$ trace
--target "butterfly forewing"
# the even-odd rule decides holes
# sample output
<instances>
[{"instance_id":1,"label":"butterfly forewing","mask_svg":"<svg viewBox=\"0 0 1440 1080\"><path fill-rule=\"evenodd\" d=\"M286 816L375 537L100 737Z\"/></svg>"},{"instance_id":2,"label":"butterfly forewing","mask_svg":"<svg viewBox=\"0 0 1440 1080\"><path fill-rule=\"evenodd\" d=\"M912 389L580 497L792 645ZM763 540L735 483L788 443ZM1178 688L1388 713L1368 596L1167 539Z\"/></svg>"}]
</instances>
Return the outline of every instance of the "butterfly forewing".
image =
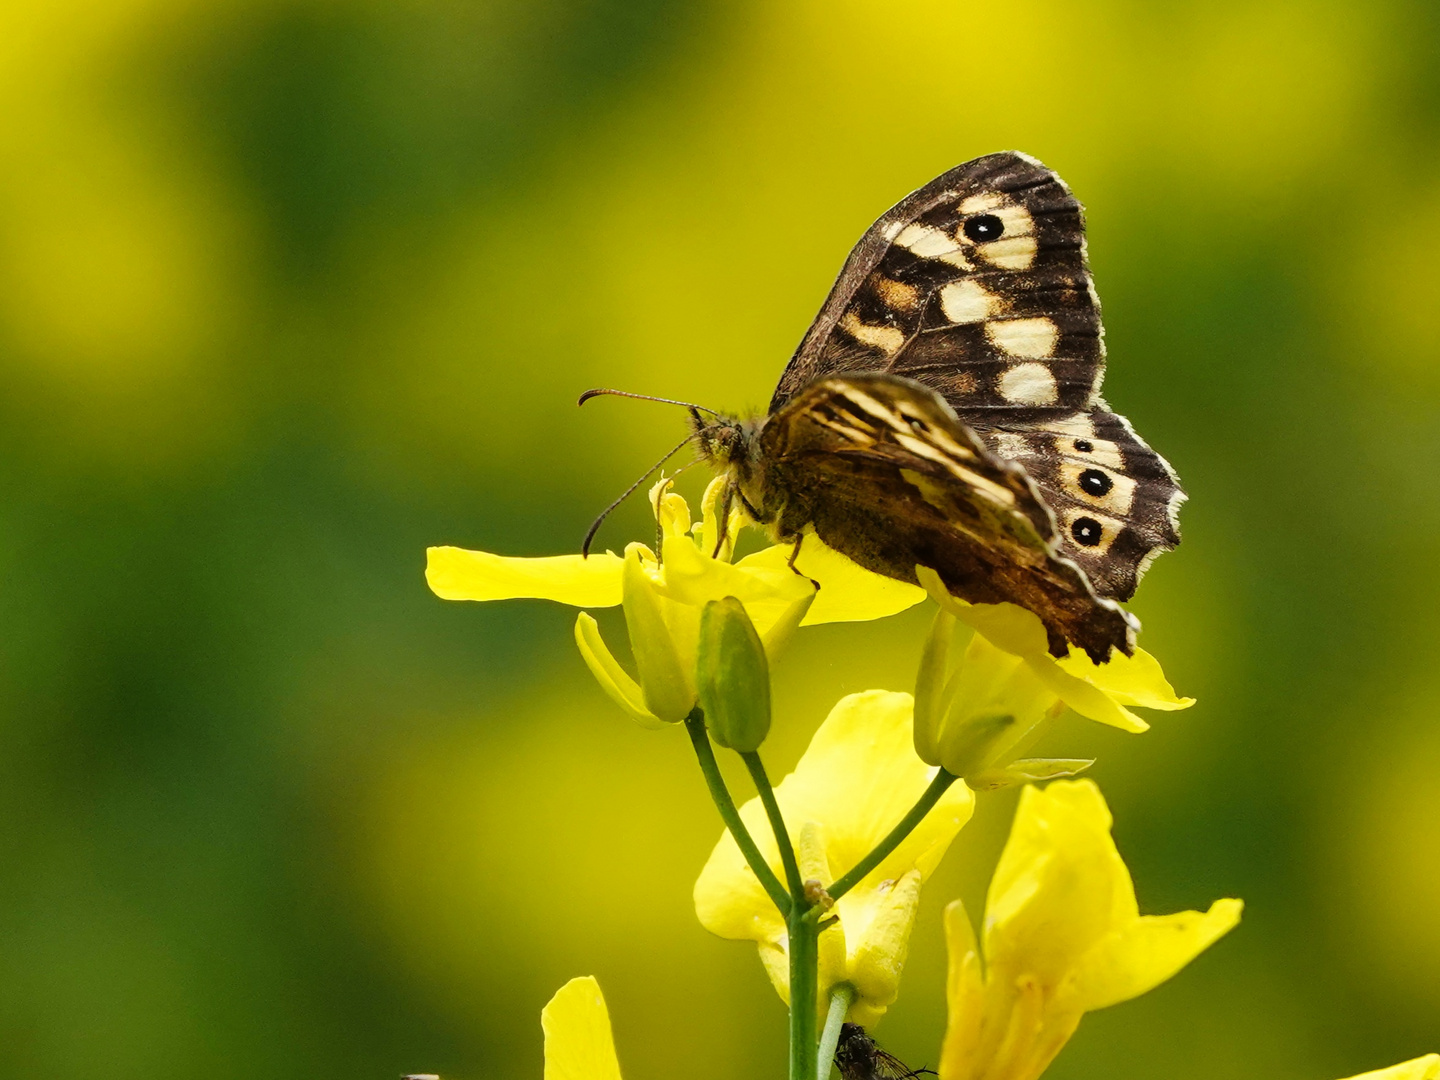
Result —
<instances>
[{"instance_id":1,"label":"butterfly forewing","mask_svg":"<svg viewBox=\"0 0 1440 1080\"><path fill-rule=\"evenodd\" d=\"M1114 603L1098 598L1076 563L1059 556L1055 520L1022 467L993 454L940 397L926 387L894 375L861 375L823 379L806 387L767 421L760 441L765 470L763 490L783 494L783 500L761 510L775 512L781 534L797 534L810 524L823 541L875 572L914 581L916 565L933 568L954 594L974 603L1015 602L1039 615L1049 634L1052 650L1062 655L1071 641L1102 661L1113 647L1130 652L1133 629L1128 617Z\"/></svg>"},{"instance_id":2,"label":"butterfly forewing","mask_svg":"<svg viewBox=\"0 0 1440 1080\"><path fill-rule=\"evenodd\" d=\"M946 173L901 202L874 225L851 254L827 302L779 383L772 410L814 377L848 372L886 371L914 378L944 394L963 418L971 411L1072 412L1087 406L1098 391L1103 364L1100 316L1086 264L1081 207L1057 175L1024 154L1006 153L979 158Z\"/></svg>"},{"instance_id":3,"label":"butterfly forewing","mask_svg":"<svg viewBox=\"0 0 1440 1080\"><path fill-rule=\"evenodd\" d=\"M1099 596L1126 600L1153 557L1179 543L1176 513L1184 496L1170 468L1099 396L1105 360L1100 310L1087 263L1082 207L1055 173L1026 155L1011 152L985 156L952 169L905 199L873 225L852 252L821 312L780 380L771 407L775 413L815 379L850 373L887 372L916 380L940 393L992 453L1024 466L1057 526L1055 551L1078 564Z\"/></svg>"}]
</instances>

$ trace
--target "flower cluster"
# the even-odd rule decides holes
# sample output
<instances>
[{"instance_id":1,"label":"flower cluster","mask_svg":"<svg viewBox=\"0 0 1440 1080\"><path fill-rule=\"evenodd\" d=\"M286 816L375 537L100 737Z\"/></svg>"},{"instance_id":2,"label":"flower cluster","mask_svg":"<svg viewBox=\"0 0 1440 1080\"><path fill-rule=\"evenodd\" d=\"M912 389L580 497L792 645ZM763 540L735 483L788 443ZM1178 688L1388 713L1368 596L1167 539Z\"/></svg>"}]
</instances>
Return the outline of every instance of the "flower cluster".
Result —
<instances>
[{"instance_id":1,"label":"flower cluster","mask_svg":"<svg viewBox=\"0 0 1440 1080\"><path fill-rule=\"evenodd\" d=\"M577 615L575 638L582 658L605 692L632 718L655 729L684 723L726 828L696 880L693 903L702 926L724 938L754 942L776 992L791 1006L791 1080L827 1076L842 1024L875 1025L896 999L922 889L973 812L977 792L1023 783L1011 831L990 883L979 934L958 900L944 910L949 957L947 1024L939 1054L938 1080L1036 1080L1075 1032L1084 1014L1134 998L1168 979L1239 923L1241 901L1218 899L1205 912L1141 915L1130 875L1111 837L1111 814L1096 784L1070 779L1090 761L1020 757L1065 709L1135 734L1148 728L1134 709L1186 709L1154 658L1142 650L1098 664L1079 650L1052 657L1041 620L1013 604L972 605L950 595L932 570L917 566L918 587L870 574L808 535L800 552L775 544L735 560L734 540L745 523L738 512L720 529L718 480L706 491L699 523L663 479L650 493L660 535L656 550L634 542L621 554L522 559L446 547L430 549L426 578L437 595L449 599L543 598L586 609L622 606L634 672L616 658L587 609ZM834 707L791 774L772 787L758 753L770 727L769 662L800 625L881 618L919 603L929 594L938 609L922 651L914 694L876 691L847 696ZM547 1080L620 1080L606 1006L594 978L567 982L543 1011ZM756 797L737 808L715 760L712 742L739 752L756 784ZM1433 1054L1350 1080L1440 1080L1440 1055Z\"/></svg>"}]
</instances>

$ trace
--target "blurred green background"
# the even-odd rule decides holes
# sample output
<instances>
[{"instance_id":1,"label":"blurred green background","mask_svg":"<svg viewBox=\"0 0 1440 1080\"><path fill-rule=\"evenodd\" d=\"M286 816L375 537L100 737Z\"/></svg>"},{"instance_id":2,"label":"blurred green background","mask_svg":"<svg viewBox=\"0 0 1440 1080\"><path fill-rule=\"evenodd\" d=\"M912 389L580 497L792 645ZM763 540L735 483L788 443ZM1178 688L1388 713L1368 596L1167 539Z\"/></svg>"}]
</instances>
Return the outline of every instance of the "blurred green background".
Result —
<instances>
[{"instance_id":1,"label":"blurred green background","mask_svg":"<svg viewBox=\"0 0 1440 1080\"><path fill-rule=\"evenodd\" d=\"M536 603L444 604L423 586L423 548L437 542L529 555L573 551L591 517L684 429L676 412L621 400L574 409L577 391L601 383L732 407L761 406L855 238L890 203L958 160L1013 146L1058 168L1090 210L1092 258L1108 321L1111 401L1176 465L1190 492L1184 547L1158 562L1134 605L1176 685L1201 703L1137 737L1067 720L1044 750L1093 754L1146 910L1160 913L1236 894L1249 902L1242 928L1158 992L1088 1018L1051 1077L1332 1079L1440 1048L1440 562L1440 13L1427 1L997 4L926 0L110 0L13 0L0 14L0 701L0 1075L31 1078L347 1078L436 1070L451 1080L540 1077L539 1007L566 978L594 973L608 994L627 1080L780 1076L784 1020L750 947L709 938L693 920L688 891L719 831L681 734L634 729L590 682L569 638L573 612ZM772 769L783 773L842 691L909 687L924 613L804 634L779 668ZM1008 824L1013 797L989 797L929 889L903 993L878 1036L911 1064L934 1063L943 1019L939 909L955 895L976 904ZM600 540L615 549L651 528L642 502L616 515Z\"/></svg>"}]
</instances>

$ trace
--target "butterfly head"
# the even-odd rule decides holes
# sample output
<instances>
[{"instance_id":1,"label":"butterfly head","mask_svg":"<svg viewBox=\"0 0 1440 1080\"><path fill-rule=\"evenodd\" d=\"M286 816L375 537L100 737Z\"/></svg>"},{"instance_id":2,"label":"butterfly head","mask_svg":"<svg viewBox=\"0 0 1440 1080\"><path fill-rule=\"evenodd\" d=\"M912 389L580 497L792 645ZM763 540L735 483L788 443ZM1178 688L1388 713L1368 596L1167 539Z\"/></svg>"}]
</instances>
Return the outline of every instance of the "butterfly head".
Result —
<instances>
[{"instance_id":1,"label":"butterfly head","mask_svg":"<svg viewBox=\"0 0 1440 1080\"><path fill-rule=\"evenodd\" d=\"M702 458L715 468L722 471L739 467L743 472L756 450L757 421L722 416L704 418L692 413L692 421L697 449Z\"/></svg>"}]
</instances>

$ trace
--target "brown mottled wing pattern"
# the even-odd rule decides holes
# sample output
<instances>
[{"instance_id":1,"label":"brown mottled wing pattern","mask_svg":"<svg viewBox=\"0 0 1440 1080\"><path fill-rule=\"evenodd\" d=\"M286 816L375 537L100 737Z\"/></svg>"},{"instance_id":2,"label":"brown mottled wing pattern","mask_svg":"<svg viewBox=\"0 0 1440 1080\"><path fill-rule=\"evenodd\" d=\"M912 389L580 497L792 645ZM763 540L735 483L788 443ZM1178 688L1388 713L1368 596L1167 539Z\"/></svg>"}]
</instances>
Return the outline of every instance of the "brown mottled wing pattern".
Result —
<instances>
[{"instance_id":1,"label":"brown mottled wing pattern","mask_svg":"<svg viewBox=\"0 0 1440 1080\"><path fill-rule=\"evenodd\" d=\"M781 378L771 405L772 411L813 378L853 372L882 371L909 376L941 392L963 418L986 412L1033 415L1087 408L1098 391L1104 358L1099 311L1086 261L1084 227L1080 205L1056 174L1026 155L1012 152L981 157L951 170L901 201L870 228L850 255L826 303Z\"/></svg>"},{"instance_id":2,"label":"brown mottled wing pattern","mask_svg":"<svg viewBox=\"0 0 1440 1080\"><path fill-rule=\"evenodd\" d=\"M808 523L826 543L875 572L913 581L917 564L934 568L954 594L974 603L1014 602L1036 613L1045 624L1053 653L1064 655L1071 641L1102 662L1114 646L1129 654L1133 647L1133 623L1118 605L1098 597L1075 563L1059 555L1055 521L1022 467L994 455L935 392L906 378L883 375L864 375L813 382L768 419L760 437L768 491L784 492L785 505L773 508L782 533L797 533Z\"/></svg>"},{"instance_id":3,"label":"brown mottled wing pattern","mask_svg":"<svg viewBox=\"0 0 1440 1080\"><path fill-rule=\"evenodd\" d=\"M882 371L912 378L939 392L991 450L1025 466L1060 525L1059 551L1083 568L1100 596L1126 600L1154 556L1177 545L1176 512L1184 497L1169 466L1100 397L1105 357L1100 311L1087 261L1082 207L1055 173L1025 154L1009 152L981 157L949 171L904 199L874 224L852 251L826 303L782 376L771 404L772 413L814 379L841 374ZM1066 436L1088 430L1101 450L1090 464Z\"/></svg>"},{"instance_id":4,"label":"brown mottled wing pattern","mask_svg":"<svg viewBox=\"0 0 1440 1080\"><path fill-rule=\"evenodd\" d=\"M1126 419L1102 408L1026 425L1008 425L976 429L991 451L1024 467L1055 516L1060 536L1059 551L1082 567L1099 596L1128 600L1153 558L1179 544L1178 511L1186 497L1167 462L1136 435Z\"/></svg>"}]
</instances>

